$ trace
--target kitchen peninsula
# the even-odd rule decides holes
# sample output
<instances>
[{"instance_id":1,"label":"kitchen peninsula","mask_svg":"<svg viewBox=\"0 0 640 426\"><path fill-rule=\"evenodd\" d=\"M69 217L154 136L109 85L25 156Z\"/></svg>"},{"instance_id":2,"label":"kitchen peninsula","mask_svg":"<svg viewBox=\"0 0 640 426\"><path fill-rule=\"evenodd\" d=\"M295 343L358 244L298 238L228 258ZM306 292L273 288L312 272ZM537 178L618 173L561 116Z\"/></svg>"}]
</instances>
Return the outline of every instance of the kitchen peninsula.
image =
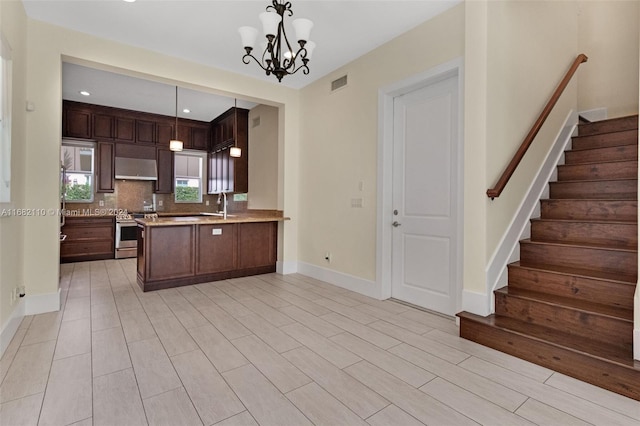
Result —
<instances>
[{"instance_id":1,"label":"kitchen peninsula","mask_svg":"<svg viewBox=\"0 0 640 426\"><path fill-rule=\"evenodd\" d=\"M137 219L137 281L142 291L148 291L253 275L276 272L278 223L287 219L280 212L270 211L249 211L230 215L225 219L219 216L205 215L170 217L161 217L153 219Z\"/></svg>"}]
</instances>

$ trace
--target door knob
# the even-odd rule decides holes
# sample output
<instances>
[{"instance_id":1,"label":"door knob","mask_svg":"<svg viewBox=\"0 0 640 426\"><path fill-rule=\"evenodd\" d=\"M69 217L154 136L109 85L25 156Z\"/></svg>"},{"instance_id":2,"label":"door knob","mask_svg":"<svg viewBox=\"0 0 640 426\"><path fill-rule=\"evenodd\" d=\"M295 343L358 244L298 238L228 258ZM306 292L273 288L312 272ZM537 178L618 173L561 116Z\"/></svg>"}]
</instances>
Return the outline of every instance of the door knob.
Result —
<instances>
[{"instance_id":1,"label":"door knob","mask_svg":"<svg viewBox=\"0 0 640 426\"><path fill-rule=\"evenodd\" d=\"M395 220L392 224L392 226L397 227L401 226L401 223L400 223L396 221Z\"/></svg>"}]
</instances>

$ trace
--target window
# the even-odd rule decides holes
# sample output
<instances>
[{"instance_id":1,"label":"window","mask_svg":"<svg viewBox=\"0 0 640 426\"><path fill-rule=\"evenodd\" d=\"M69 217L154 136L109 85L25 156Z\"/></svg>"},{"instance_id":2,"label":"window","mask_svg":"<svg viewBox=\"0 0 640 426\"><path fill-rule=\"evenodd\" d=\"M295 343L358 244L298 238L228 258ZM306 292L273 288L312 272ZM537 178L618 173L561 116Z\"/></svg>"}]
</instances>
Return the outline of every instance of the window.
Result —
<instances>
[{"instance_id":1,"label":"window","mask_svg":"<svg viewBox=\"0 0 640 426\"><path fill-rule=\"evenodd\" d=\"M62 191L67 202L93 202L94 196L94 170L95 144L88 142L63 142L61 153L61 162L64 168L63 185Z\"/></svg>"},{"instance_id":2,"label":"window","mask_svg":"<svg viewBox=\"0 0 640 426\"><path fill-rule=\"evenodd\" d=\"M11 185L11 125L12 95L11 91L12 85L12 68L11 49L4 35L0 34L0 203L9 203L11 199L10 193Z\"/></svg>"},{"instance_id":3,"label":"window","mask_svg":"<svg viewBox=\"0 0 640 426\"><path fill-rule=\"evenodd\" d=\"M203 187L206 159L206 153L199 151L190 151L186 150L181 152L176 152L174 157L175 167L175 203L202 203Z\"/></svg>"}]
</instances>

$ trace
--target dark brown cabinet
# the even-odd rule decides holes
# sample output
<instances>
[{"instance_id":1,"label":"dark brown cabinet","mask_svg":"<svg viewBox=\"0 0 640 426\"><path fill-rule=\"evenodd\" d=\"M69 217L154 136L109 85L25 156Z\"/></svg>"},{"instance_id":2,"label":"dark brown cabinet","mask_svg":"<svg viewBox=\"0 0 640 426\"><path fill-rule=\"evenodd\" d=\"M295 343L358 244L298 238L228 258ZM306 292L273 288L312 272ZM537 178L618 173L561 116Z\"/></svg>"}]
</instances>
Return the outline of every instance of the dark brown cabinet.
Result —
<instances>
[{"instance_id":1,"label":"dark brown cabinet","mask_svg":"<svg viewBox=\"0 0 640 426\"><path fill-rule=\"evenodd\" d=\"M201 126L195 127L191 127L191 144L190 149L201 150L208 150L209 146L209 136L210 132L209 130L209 126Z\"/></svg>"},{"instance_id":2,"label":"dark brown cabinet","mask_svg":"<svg viewBox=\"0 0 640 426\"><path fill-rule=\"evenodd\" d=\"M237 240L236 235L237 227L233 224L222 224L218 225L201 225L197 227L198 237L196 264L196 274L204 274L222 272L237 269L238 265Z\"/></svg>"},{"instance_id":3,"label":"dark brown cabinet","mask_svg":"<svg viewBox=\"0 0 640 426\"><path fill-rule=\"evenodd\" d=\"M169 148L169 141L175 138L174 127L173 123L161 122L156 123L157 145L160 147Z\"/></svg>"},{"instance_id":4,"label":"dark brown cabinet","mask_svg":"<svg viewBox=\"0 0 640 426\"><path fill-rule=\"evenodd\" d=\"M106 142L100 141L97 145L98 149L97 162L98 165L97 170L96 192L100 192L105 193L114 192L115 158L115 144L112 142Z\"/></svg>"},{"instance_id":5,"label":"dark brown cabinet","mask_svg":"<svg viewBox=\"0 0 640 426\"><path fill-rule=\"evenodd\" d=\"M97 139L113 139L114 135L114 117L109 115L103 114L93 114L93 137Z\"/></svg>"},{"instance_id":6,"label":"dark brown cabinet","mask_svg":"<svg viewBox=\"0 0 640 426\"><path fill-rule=\"evenodd\" d=\"M135 120L131 118L119 117L115 117L115 137L117 141L128 142L134 143L135 139Z\"/></svg>"},{"instance_id":7,"label":"dark brown cabinet","mask_svg":"<svg viewBox=\"0 0 640 426\"><path fill-rule=\"evenodd\" d=\"M63 108L63 136L77 138L90 139L92 136L92 115L90 110L70 107L70 108Z\"/></svg>"},{"instance_id":8,"label":"dark brown cabinet","mask_svg":"<svg viewBox=\"0 0 640 426\"><path fill-rule=\"evenodd\" d=\"M145 143L152 144L156 143L156 123L152 121L142 120L136 120L136 136L135 143Z\"/></svg>"},{"instance_id":9,"label":"dark brown cabinet","mask_svg":"<svg viewBox=\"0 0 640 426\"><path fill-rule=\"evenodd\" d=\"M214 135L213 142L213 148L209 155L208 193L213 194L223 192L234 192L239 193L248 192L248 109L232 108L212 122ZM236 158L230 157L230 149L233 145L241 149L241 157Z\"/></svg>"},{"instance_id":10,"label":"dark brown cabinet","mask_svg":"<svg viewBox=\"0 0 640 426\"><path fill-rule=\"evenodd\" d=\"M61 263L93 260L110 259L114 258L115 222L113 217L65 217L65 224L62 228L62 233L67 236L60 246L60 259Z\"/></svg>"},{"instance_id":11,"label":"dark brown cabinet","mask_svg":"<svg viewBox=\"0 0 640 426\"><path fill-rule=\"evenodd\" d=\"M173 170L174 170L174 153L168 149L162 148L157 148L157 157L158 178L155 184L155 192L162 194L169 194L173 192L174 176Z\"/></svg>"}]
</instances>

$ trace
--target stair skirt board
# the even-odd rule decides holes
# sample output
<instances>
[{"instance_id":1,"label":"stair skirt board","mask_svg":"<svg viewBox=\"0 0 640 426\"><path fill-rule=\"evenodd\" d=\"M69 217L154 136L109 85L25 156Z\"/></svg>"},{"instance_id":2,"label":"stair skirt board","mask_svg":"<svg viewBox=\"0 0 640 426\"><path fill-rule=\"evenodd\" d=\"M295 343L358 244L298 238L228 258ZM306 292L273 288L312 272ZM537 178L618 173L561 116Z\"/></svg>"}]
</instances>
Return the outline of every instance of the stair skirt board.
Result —
<instances>
[{"instance_id":1,"label":"stair skirt board","mask_svg":"<svg viewBox=\"0 0 640 426\"><path fill-rule=\"evenodd\" d=\"M549 199L539 199L540 218L530 218L528 227L522 224L524 202L487 269L487 286L499 284L486 293L493 301L490 315L480 316L473 312L459 312L461 337L471 340L640 401L640 360L640 333L634 326L634 298L638 277L638 184L638 115L591 123L581 123L570 150L565 151L565 165L557 165L557 181L549 183ZM516 232L516 224L522 231L517 247L512 248L512 239ZM555 141L552 152L559 146L569 144ZM503 263L506 257L512 257L510 265ZM525 200L530 203L531 188ZM518 251L520 260L513 259ZM475 306L481 306L476 297Z\"/></svg>"}]
</instances>

